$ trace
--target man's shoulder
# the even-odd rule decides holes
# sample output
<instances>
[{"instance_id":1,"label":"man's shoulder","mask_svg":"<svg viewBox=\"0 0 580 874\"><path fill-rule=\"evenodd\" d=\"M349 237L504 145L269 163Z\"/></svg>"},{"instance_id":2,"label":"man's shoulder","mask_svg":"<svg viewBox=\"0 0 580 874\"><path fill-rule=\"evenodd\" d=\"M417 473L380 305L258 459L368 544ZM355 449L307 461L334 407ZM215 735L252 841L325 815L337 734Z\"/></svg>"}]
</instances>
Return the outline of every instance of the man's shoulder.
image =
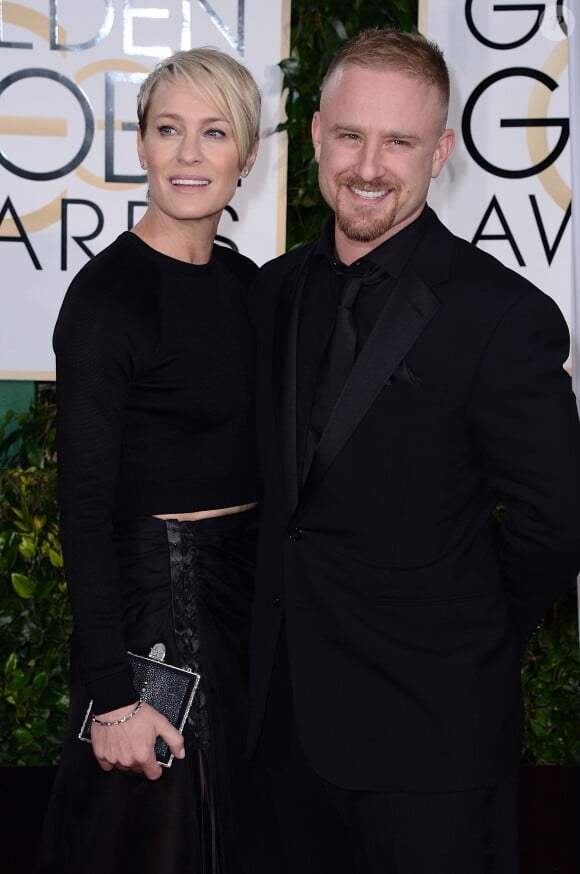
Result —
<instances>
[{"instance_id":1,"label":"man's shoulder","mask_svg":"<svg viewBox=\"0 0 580 874\"><path fill-rule=\"evenodd\" d=\"M267 262L260 267L252 284L248 300L250 313L255 324L271 319L276 308L280 292L285 286L288 280L293 283L293 275L298 278L304 265L308 263L309 258L316 246L316 241L298 247Z\"/></svg>"},{"instance_id":2,"label":"man's shoulder","mask_svg":"<svg viewBox=\"0 0 580 874\"><path fill-rule=\"evenodd\" d=\"M295 269L299 269L306 263L316 247L317 241L312 242L299 246L265 263L260 269L258 274L258 278L283 278Z\"/></svg>"},{"instance_id":3,"label":"man's shoulder","mask_svg":"<svg viewBox=\"0 0 580 874\"><path fill-rule=\"evenodd\" d=\"M478 288L485 292L487 298L506 295L510 297L526 294L543 294L540 289L524 276L488 252L453 232L431 211L431 219L419 260L423 265L427 265L426 280L436 274L435 263L445 262L446 268L443 278L456 283L464 284L467 280L473 294Z\"/></svg>"}]
</instances>

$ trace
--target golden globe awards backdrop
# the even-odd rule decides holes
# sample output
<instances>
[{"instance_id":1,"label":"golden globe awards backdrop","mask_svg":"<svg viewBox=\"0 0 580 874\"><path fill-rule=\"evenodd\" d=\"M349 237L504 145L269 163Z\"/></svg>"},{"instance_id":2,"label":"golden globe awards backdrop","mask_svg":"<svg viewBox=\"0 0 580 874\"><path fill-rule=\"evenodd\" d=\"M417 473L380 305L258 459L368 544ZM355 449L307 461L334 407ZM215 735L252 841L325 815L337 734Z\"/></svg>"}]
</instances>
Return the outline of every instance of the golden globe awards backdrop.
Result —
<instances>
[{"instance_id":1,"label":"golden globe awards backdrop","mask_svg":"<svg viewBox=\"0 0 580 874\"><path fill-rule=\"evenodd\" d=\"M572 189L576 194L580 189L580 28L576 25L580 24L580 0L570 0L569 47L569 80L570 84ZM579 408L580 409L580 237L580 216L575 208L572 219L573 285L572 305L573 373L573 382Z\"/></svg>"},{"instance_id":2,"label":"golden globe awards backdrop","mask_svg":"<svg viewBox=\"0 0 580 874\"><path fill-rule=\"evenodd\" d=\"M568 2L530 3L489 0L419 0L419 31L439 44L445 53L452 79L452 99L449 124L457 133L457 147L443 173L432 185L429 202L452 231L482 247L510 267L517 270L555 299L570 325L572 320L572 251L570 138L568 60L568 35L574 24L574 13Z\"/></svg>"},{"instance_id":3,"label":"golden globe awards backdrop","mask_svg":"<svg viewBox=\"0 0 580 874\"><path fill-rule=\"evenodd\" d=\"M0 379L51 379L55 369L50 337L67 284L84 263L140 218L146 204L146 183L136 157L136 98L140 83L153 65L176 50L210 44L235 56L252 71L261 89L264 102L261 146L257 164L223 216L218 230L224 244L234 246L260 263L282 252L284 243L285 157L283 136L271 133L279 121L281 77L277 64L288 52L290 0L32 0L0 1Z\"/></svg>"}]
</instances>

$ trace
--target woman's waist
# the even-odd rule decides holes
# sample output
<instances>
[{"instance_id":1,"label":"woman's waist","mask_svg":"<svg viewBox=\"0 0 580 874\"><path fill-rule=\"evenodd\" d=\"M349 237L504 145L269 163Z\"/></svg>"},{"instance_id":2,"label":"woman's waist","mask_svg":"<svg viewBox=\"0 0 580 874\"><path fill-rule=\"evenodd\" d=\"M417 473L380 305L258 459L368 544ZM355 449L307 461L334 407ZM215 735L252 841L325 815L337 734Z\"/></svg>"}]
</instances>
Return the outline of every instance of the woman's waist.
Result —
<instances>
[{"instance_id":1,"label":"woman's waist","mask_svg":"<svg viewBox=\"0 0 580 874\"><path fill-rule=\"evenodd\" d=\"M147 516L180 519L187 521L242 512L251 508L260 500L260 488L258 478L254 471L250 470L235 474L230 474L219 477L189 477L178 474L174 480L156 478L145 472L140 478L120 475L114 514L116 520Z\"/></svg>"},{"instance_id":2,"label":"woman's waist","mask_svg":"<svg viewBox=\"0 0 580 874\"><path fill-rule=\"evenodd\" d=\"M214 518L246 512L257 506L257 501L223 508L201 510L190 512L178 512L159 514L153 514L155 518L163 520L172 520L180 522L195 522L210 518Z\"/></svg>"}]
</instances>

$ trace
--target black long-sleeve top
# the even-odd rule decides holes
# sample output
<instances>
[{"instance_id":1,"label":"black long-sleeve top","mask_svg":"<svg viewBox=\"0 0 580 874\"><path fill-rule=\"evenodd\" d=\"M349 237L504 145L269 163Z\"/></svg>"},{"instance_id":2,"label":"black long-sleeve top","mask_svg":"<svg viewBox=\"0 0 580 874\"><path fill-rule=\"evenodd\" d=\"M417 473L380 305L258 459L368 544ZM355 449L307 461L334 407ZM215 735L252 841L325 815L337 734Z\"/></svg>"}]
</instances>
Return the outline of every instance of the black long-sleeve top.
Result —
<instances>
[{"instance_id":1,"label":"black long-sleeve top","mask_svg":"<svg viewBox=\"0 0 580 874\"><path fill-rule=\"evenodd\" d=\"M88 690L97 713L127 705L135 696L127 663L122 621L121 590L112 539L116 519L218 508L251 502L259 499L259 481L255 451L253 399L254 345L245 305L246 290L257 268L249 259L216 245L209 264L200 266L175 260L154 250L128 231L81 269L67 292L55 327L54 342L57 364L58 460L61 535L67 580L76 628L79 634Z\"/></svg>"}]
</instances>

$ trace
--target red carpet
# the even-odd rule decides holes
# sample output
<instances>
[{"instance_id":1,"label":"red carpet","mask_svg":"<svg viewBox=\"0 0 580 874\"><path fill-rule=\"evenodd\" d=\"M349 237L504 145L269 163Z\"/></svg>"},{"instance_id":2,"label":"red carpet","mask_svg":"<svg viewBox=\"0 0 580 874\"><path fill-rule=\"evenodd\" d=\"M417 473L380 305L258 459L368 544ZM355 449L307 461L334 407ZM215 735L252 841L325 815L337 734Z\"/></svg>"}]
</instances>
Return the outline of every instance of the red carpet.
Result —
<instances>
[{"instance_id":1,"label":"red carpet","mask_svg":"<svg viewBox=\"0 0 580 874\"><path fill-rule=\"evenodd\" d=\"M521 874L580 874L580 768L561 768L553 766L525 766L520 769L520 840L522 860ZM54 768L16 768L0 767L0 869L3 874L31 874L34 855L44 813L55 772Z\"/></svg>"}]
</instances>

